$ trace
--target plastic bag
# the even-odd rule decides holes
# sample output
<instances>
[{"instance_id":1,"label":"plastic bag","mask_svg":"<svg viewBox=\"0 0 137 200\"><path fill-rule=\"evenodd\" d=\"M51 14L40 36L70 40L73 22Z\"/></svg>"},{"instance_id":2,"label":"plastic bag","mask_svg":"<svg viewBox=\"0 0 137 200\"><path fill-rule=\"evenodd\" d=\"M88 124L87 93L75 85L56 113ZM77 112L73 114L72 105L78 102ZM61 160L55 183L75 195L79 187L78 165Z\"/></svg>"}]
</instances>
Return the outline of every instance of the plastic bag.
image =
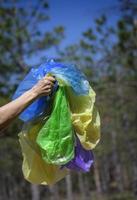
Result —
<instances>
[{"instance_id":1,"label":"plastic bag","mask_svg":"<svg viewBox=\"0 0 137 200\"><path fill-rule=\"evenodd\" d=\"M62 81L63 85L66 85L70 87L76 94L77 95L84 95L88 94L89 90L89 84L85 77L83 73L80 72L74 65L70 64L66 64L55 62L54 60L50 60L45 63L41 64L38 68L32 68L21 83L20 84L15 93L13 97L13 99L15 99L31 88L41 79L47 74L50 73L51 75L55 75L56 79ZM41 97L36 100L23 111L19 117L19 118L25 122L32 120L42 115L47 108L49 104L49 98L45 97ZM54 93L57 89L57 82L54 86Z\"/></svg>"},{"instance_id":2,"label":"plastic bag","mask_svg":"<svg viewBox=\"0 0 137 200\"><path fill-rule=\"evenodd\" d=\"M23 162L22 167L24 178L28 181L34 184L38 184L49 185L55 184L55 183L63 178L67 175L69 171L66 169L60 169L60 166L55 165L46 163L42 158L40 150L37 144L36 143L36 138L38 134L39 131L47 120L49 118L45 118L45 119L34 122L33 122L26 124L21 133L18 134L22 152L23 158Z\"/></svg>"},{"instance_id":3,"label":"plastic bag","mask_svg":"<svg viewBox=\"0 0 137 200\"><path fill-rule=\"evenodd\" d=\"M94 156L92 151L90 150L85 150L82 146L77 136L76 137L75 153L75 157L70 161L64 165L62 165L61 169L65 167L67 167L69 169L78 171L87 172L88 172L93 164L94 160Z\"/></svg>"},{"instance_id":4,"label":"plastic bag","mask_svg":"<svg viewBox=\"0 0 137 200\"><path fill-rule=\"evenodd\" d=\"M64 85L70 86L73 91L78 95L87 95L89 92L89 86L90 86L88 81L87 80L85 75L78 69L76 65L68 63L62 63L56 62L52 59L51 59L46 62L47 63L42 63L39 67L39 68L34 71L33 74L34 77L39 77L39 78L43 76L43 74L51 73L49 74L54 75L57 79L61 79L64 83Z\"/></svg>"},{"instance_id":5,"label":"plastic bag","mask_svg":"<svg viewBox=\"0 0 137 200\"><path fill-rule=\"evenodd\" d=\"M37 99L30 105L20 114L19 118L25 122L27 122L36 118L36 117L40 117L48 107L49 106L49 102L50 98L49 96L44 96ZM14 95L13 94L13 99L15 99L17 98L25 92L30 89L37 83L39 79L43 78L45 74L44 73L42 69L39 69L39 74L38 76L34 76L35 72L36 74L37 69L32 68L29 73L28 73L24 79L19 85ZM54 94L58 87L58 85L57 80L54 85L53 91L52 94Z\"/></svg>"},{"instance_id":6,"label":"plastic bag","mask_svg":"<svg viewBox=\"0 0 137 200\"><path fill-rule=\"evenodd\" d=\"M79 138L82 145L85 149L89 150L93 149L97 145L100 140L100 117L98 112L95 106L95 94L94 90L90 87L89 92L89 94L85 96L77 96L68 86L66 89L66 93L67 97L70 107L71 113L71 117L74 128L78 137Z\"/></svg>"},{"instance_id":7,"label":"plastic bag","mask_svg":"<svg viewBox=\"0 0 137 200\"><path fill-rule=\"evenodd\" d=\"M41 150L43 161L44 159L47 163L58 164L56 165L64 164L71 160L74 156L74 133L71 120L71 115L65 93L65 88L63 87L59 87L58 91L56 93L53 105L53 110L49 118L38 134L36 141L39 146Z\"/></svg>"}]
</instances>

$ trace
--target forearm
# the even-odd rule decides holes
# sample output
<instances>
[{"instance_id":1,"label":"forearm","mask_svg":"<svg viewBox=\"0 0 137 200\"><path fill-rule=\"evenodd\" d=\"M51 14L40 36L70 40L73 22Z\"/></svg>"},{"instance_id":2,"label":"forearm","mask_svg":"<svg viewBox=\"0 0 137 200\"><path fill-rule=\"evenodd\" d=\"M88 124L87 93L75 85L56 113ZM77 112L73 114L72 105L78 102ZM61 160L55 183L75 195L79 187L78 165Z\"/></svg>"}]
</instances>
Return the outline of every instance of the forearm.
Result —
<instances>
[{"instance_id":1,"label":"forearm","mask_svg":"<svg viewBox=\"0 0 137 200\"><path fill-rule=\"evenodd\" d=\"M51 76L47 76L42 79L35 85L34 85L32 89L29 90L22 95L20 97L4 106L0 107L0 130L1 130L9 125L21 112L37 98L41 96L46 96L51 94L52 88L55 82L55 78Z\"/></svg>"},{"instance_id":2,"label":"forearm","mask_svg":"<svg viewBox=\"0 0 137 200\"><path fill-rule=\"evenodd\" d=\"M37 95L33 89L30 90L26 92L22 95L20 97L4 106L0 107L0 130L1 130L10 124L24 109L33 101L37 98Z\"/></svg>"}]
</instances>

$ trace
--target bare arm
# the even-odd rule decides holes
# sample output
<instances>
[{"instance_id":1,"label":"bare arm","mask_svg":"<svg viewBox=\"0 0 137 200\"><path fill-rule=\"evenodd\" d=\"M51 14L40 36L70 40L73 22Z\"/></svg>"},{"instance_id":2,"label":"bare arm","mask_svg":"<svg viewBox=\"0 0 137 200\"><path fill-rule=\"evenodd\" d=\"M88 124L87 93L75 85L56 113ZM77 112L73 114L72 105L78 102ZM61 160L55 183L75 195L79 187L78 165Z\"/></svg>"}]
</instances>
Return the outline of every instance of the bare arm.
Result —
<instances>
[{"instance_id":1,"label":"bare arm","mask_svg":"<svg viewBox=\"0 0 137 200\"><path fill-rule=\"evenodd\" d=\"M45 96L50 94L55 80L53 77L46 77L41 80L31 89L26 92L18 98L7 104L1 107L0 108L0 130L1 130L9 125L24 109L28 106L37 98L41 96Z\"/></svg>"}]
</instances>

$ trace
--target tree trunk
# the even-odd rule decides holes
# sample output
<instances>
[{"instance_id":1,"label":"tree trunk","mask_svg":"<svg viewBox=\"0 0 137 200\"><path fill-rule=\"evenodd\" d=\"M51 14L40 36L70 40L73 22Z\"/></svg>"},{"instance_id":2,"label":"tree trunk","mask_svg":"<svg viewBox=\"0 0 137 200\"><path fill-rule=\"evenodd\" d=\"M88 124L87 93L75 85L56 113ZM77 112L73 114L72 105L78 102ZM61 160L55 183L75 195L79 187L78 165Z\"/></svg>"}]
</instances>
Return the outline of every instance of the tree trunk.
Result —
<instances>
[{"instance_id":1,"label":"tree trunk","mask_svg":"<svg viewBox=\"0 0 137 200\"><path fill-rule=\"evenodd\" d=\"M132 159L131 158L132 167L133 165L132 169L133 173L131 174L133 174L132 181L132 189L137 200L137 168L136 153L136 148L134 144L132 143L134 142L129 142L130 155Z\"/></svg>"},{"instance_id":2,"label":"tree trunk","mask_svg":"<svg viewBox=\"0 0 137 200\"><path fill-rule=\"evenodd\" d=\"M88 178L86 175L84 178L84 190L86 199L85 197L86 200L91 200L92 196L91 198L90 186L89 188L90 181L89 183Z\"/></svg>"},{"instance_id":3,"label":"tree trunk","mask_svg":"<svg viewBox=\"0 0 137 200\"><path fill-rule=\"evenodd\" d=\"M94 177L96 188L97 193L100 194L102 193L101 183L100 179L99 168L97 159L95 160L94 173Z\"/></svg>"},{"instance_id":4,"label":"tree trunk","mask_svg":"<svg viewBox=\"0 0 137 200\"><path fill-rule=\"evenodd\" d=\"M67 193L67 200L73 200L73 196L72 187L71 175L69 173L66 177Z\"/></svg>"},{"instance_id":5,"label":"tree trunk","mask_svg":"<svg viewBox=\"0 0 137 200\"><path fill-rule=\"evenodd\" d=\"M103 155L102 159L101 160L102 167L101 168L101 183L102 189L101 189L103 193L107 193L109 190L109 161L108 163L109 157L108 159L107 155Z\"/></svg>"},{"instance_id":6,"label":"tree trunk","mask_svg":"<svg viewBox=\"0 0 137 200\"><path fill-rule=\"evenodd\" d=\"M57 185L52 185L54 186L49 186L50 194L51 195L50 198L52 200L59 200L58 188Z\"/></svg>"},{"instance_id":7,"label":"tree trunk","mask_svg":"<svg viewBox=\"0 0 137 200\"><path fill-rule=\"evenodd\" d=\"M101 182L99 170L99 164L97 159L95 160L94 173L94 177L96 188L97 199L102 200L102 193Z\"/></svg>"},{"instance_id":8,"label":"tree trunk","mask_svg":"<svg viewBox=\"0 0 137 200\"><path fill-rule=\"evenodd\" d=\"M114 182L115 180L117 184L117 188L119 192L123 192L124 191L122 178L122 174L121 165L120 161L118 157L116 143L116 132L114 131L111 132L112 142L112 163L114 170L114 175L113 173Z\"/></svg>"},{"instance_id":9,"label":"tree trunk","mask_svg":"<svg viewBox=\"0 0 137 200\"><path fill-rule=\"evenodd\" d=\"M40 200L40 196L39 187L40 186L31 184L31 192L32 200Z\"/></svg>"},{"instance_id":10,"label":"tree trunk","mask_svg":"<svg viewBox=\"0 0 137 200\"><path fill-rule=\"evenodd\" d=\"M81 199L82 200L86 200L85 193L84 181L82 175L82 174L80 171L78 174L78 180L79 188Z\"/></svg>"}]
</instances>

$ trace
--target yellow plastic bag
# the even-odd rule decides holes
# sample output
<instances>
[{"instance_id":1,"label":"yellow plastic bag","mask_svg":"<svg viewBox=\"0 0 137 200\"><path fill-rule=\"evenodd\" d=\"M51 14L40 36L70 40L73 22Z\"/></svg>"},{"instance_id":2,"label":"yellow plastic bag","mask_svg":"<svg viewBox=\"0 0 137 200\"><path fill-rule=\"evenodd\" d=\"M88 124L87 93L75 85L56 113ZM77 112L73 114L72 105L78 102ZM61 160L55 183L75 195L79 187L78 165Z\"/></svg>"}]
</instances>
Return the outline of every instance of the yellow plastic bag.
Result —
<instances>
[{"instance_id":1,"label":"yellow plastic bag","mask_svg":"<svg viewBox=\"0 0 137 200\"><path fill-rule=\"evenodd\" d=\"M31 127L27 132L23 131L22 132L18 134L23 156L23 163L22 167L24 178L28 181L34 184L52 185L58 181L63 178L68 174L69 170L65 169L60 169L60 167L52 164L48 164L42 160L41 154L37 144L36 143L36 138L39 131L43 124L39 123L37 123Z\"/></svg>"},{"instance_id":2,"label":"yellow plastic bag","mask_svg":"<svg viewBox=\"0 0 137 200\"><path fill-rule=\"evenodd\" d=\"M95 106L95 97L96 95L93 89L90 87L89 91L89 95L85 96L78 96L72 91L70 87L68 87L66 88L67 92L67 97L70 105L72 122L75 130L78 136L83 147L88 150L95 148L95 147L98 143L100 140L100 117L98 112Z\"/></svg>"}]
</instances>

